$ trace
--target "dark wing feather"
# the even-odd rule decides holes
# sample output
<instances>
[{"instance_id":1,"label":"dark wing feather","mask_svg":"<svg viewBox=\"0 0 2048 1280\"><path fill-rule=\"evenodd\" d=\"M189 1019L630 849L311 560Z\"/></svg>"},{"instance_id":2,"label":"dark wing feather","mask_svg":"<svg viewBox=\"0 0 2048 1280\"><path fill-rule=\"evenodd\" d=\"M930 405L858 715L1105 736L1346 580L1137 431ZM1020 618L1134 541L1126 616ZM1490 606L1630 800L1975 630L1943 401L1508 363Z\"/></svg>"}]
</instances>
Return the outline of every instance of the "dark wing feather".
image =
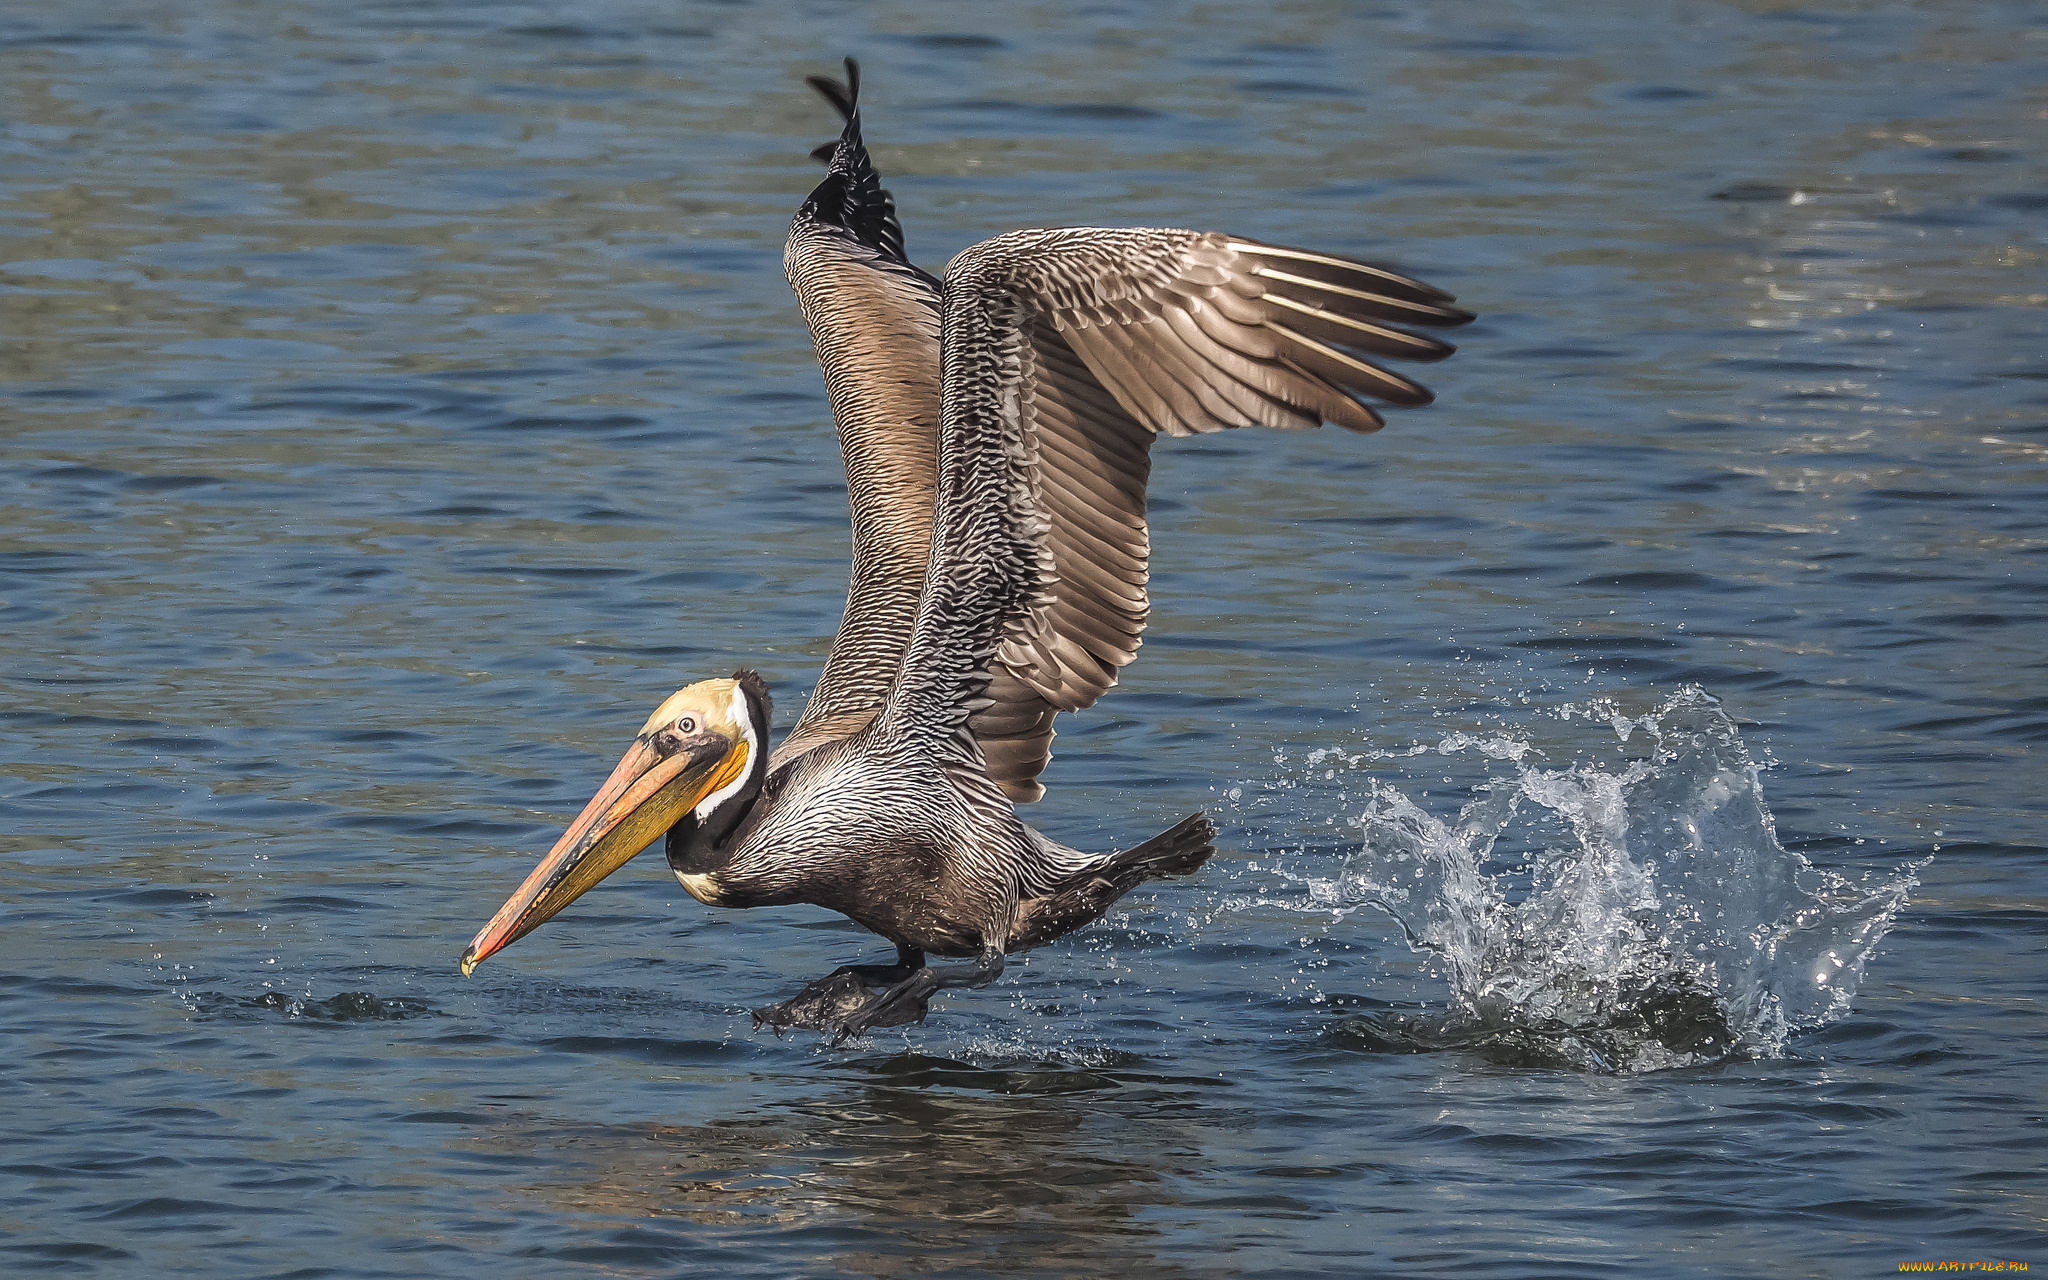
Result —
<instances>
[{"instance_id":1,"label":"dark wing feather","mask_svg":"<svg viewBox=\"0 0 2048 1280\"><path fill-rule=\"evenodd\" d=\"M799 213L800 220L807 214L817 225L832 227L880 253L888 262L910 266L892 194L884 189L862 141L858 99L860 86L859 65L849 57L845 62L849 81L844 85L823 76L808 77L806 82L832 103L845 122L839 141L810 153L828 163L828 177L815 188Z\"/></svg>"}]
</instances>

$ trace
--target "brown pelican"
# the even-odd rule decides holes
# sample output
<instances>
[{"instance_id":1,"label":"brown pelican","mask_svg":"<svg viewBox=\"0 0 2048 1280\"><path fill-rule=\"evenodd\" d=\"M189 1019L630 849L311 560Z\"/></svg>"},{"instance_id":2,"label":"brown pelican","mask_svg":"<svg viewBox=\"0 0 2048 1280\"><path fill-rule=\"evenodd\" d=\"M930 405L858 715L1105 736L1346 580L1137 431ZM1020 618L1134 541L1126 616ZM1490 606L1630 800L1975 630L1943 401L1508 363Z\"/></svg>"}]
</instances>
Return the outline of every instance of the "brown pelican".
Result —
<instances>
[{"instance_id":1,"label":"brown pelican","mask_svg":"<svg viewBox=\"0 0 2048 1280\"><path fill-rule=\"evenodd\" d=\"M1200 813L1126 852L1090 855L1054 842L1019 821L1014 804L1040 799L1056 714L1092 705L1135 657L1148 611L1145 495L1152 439L1240 427L1380 429L1383 419L1357 397L1421 406L1431 393L1366 357L1440 360L1454 348L1398 326L1454 326L1472 319L1445 293L1377 266L1225 234L1184 230L1071 228L1017 231L976 244L951 260L942 283L907 260L899 221L861 140L858 67L848 59L848 83L810 78L845 118L840 139L816 153L830 170L795 216L784 259L822 365L847 470L855 552L844 619L816 689L785 741L768 753L769 691L754 672L689 685L659 705L596 796L461 957L464 972L553 915L665 833L669 866L697 900L727 908L808 902L838 911L896 944L894 965L847 966L755 1016L760 1023L831 1030L835 1041L923 1017L932 992L996 980L1006 957L1071 933L1147 878L1192 873L1211 856L1214 829ZM925 954L972 958L968 965L926 967Z\"/></svg>"}]
</instances>

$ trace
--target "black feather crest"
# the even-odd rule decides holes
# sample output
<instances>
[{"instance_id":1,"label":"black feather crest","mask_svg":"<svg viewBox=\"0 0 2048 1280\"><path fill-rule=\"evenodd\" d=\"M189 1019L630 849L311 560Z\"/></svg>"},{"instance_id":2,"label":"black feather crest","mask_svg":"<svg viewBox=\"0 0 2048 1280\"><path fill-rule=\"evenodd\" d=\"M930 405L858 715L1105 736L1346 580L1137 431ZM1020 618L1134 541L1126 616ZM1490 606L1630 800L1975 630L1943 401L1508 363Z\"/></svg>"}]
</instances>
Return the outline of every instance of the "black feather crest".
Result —
<instances>
[{"instance_id":1,"label":"black feather crest","mask_svg":"<svg viewBox=\"0 0 2048 1280\"><path fill-rule=\"evenodd\" d=\"M858 104L860 82L858 62L849 57L844 61L848 78L846 84L821 76L806 77L806 83L832 104L846 122L839 140L814 150L811 157L825 161L830 169L826 180L814 189L802 210L818 223L839 229L894 262L909 266L902 232L891 193L883 188L862 140Z\"/></svg>"}]
</instances>

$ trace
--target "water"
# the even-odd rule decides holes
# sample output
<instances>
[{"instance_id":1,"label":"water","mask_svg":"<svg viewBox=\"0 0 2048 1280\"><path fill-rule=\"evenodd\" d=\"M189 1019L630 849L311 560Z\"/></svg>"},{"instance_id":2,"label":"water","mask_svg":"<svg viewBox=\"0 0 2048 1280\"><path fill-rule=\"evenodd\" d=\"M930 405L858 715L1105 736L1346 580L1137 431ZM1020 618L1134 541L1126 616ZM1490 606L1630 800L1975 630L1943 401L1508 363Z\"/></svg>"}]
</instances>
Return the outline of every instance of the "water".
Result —
<instances>
[{"instance_id":1,"label":"water","mask_svg":"<svg viewBox=\"0 0 2048 1280\"><path fill-rule=\"evenodd\" d=\"M2044 1260L2048 943L2042 625L2048 609L2044 27L2037 6L1661 4L1593 17L1570 6L924 6L126 4L0 9L0 398L0 727L0 1272L102 1276L833 1275L1861 1275L1919 1258ZM781 236L833 123L797 82L851 51L867 66L870 136L924 264L1010 226L1089 222L1209 226L1397 262L1483 313L1431 380L1442 398L1375 435L1238 433L1162 447L1154 484L1155 630L1119 692L1064 727L1035 821L1069 844L1122 847L1203 806L1228 830L1203 876L1136 894L1105 922L852 1052L750 1032L744 1012L876 947L822 911L709 912L639 863L464 982L455 956L578 807L654 701L684 681L759 666L791 722L835 626L846 553L844 500L821 388L779 268ZM1756 858L1705 892L1643 822L1716 793L1748 814L1707 850ZM1405 850L1447 886L1395 909L1465 927L1470 948L1415 952L1368 884ZM1840 957L1827 998L1743 940L1779 936L1785 958Z\"/></svg>"}]
</instances>

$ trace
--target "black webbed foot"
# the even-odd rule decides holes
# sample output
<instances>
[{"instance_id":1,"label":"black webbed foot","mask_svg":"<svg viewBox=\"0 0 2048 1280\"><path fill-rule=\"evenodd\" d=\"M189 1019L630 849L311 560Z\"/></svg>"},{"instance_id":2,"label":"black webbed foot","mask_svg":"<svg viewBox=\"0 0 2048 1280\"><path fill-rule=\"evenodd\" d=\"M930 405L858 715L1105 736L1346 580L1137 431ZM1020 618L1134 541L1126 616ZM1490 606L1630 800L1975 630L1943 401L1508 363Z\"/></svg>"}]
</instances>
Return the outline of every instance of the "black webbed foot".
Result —
<instances>
[{"instance_id":1,"label":"black webbed foot","mask_svg":"<svg viewBox=\"0 0 2048 1280\"><path fill-rule=\"evenodd\" d=\"M903 981L871 992L865 1001L850 1005L841 1011L830 1026L818 1029L832 1031L830 1045L835 1048L850 1039L857 1039L874 1027L899 1025L913 1021L922 1022L928 1013L930 997L943 985L934 969L922 968L906 975Z\"/></svg>"},{"instance_id":2,"label":"black webbed foot","mask_svg":"<svg viewBox=\"0 0 2048 1280\"><path fill-rule=\"evenodd\" d=\"M936 991L951 987L982 988L993 982L1003 971L1004 957L1001 951L988 951L980 955L972 965L941 968L920 967L902 981L846 1014L833 1029L831 1045L835 1047L850 1039L857 1038L873 1027L897 1025L913 1020L922 1021L928 1009L929 999Z\"/></svg>"},{"instance_id":3,"label":"black webbed foot","mask_svg":"<svg viewBox=\"0 0 2048 1280\"><path fill-rule=\"evenodd\" d=\"M848 965L808 985L798 995L784 1002L751 1011L755 1028L768 1025L780 1037L783 1031L793 1027L832 1032L848 1018L906 982L924 968L924 955L919 949L898 944L895 965ZM888 1026L923 1020L928 1009L922 1002L894 1010L895 1016L869 1025Z\"/></svg>"},{"instance_id":4,"label":"black webbed foot","mask_svg":"<svg viewBox=\"0 0 2048 1280\"><path fill-rule=\"evenodd\" d=\"M812 983L788 1001L751 1011L755 1027L770 1026L779 1036L785 1029L800 1028L824 1032L836 1030L846 1019L877 1004L879 998L906 982L920 970L899 966L867 965L844 967ZM928 1011L925 1001L892 1005L884 1019L873 1022L869 1026L892 1026L922 1020Z\"/></svg>"}]
</instances>

